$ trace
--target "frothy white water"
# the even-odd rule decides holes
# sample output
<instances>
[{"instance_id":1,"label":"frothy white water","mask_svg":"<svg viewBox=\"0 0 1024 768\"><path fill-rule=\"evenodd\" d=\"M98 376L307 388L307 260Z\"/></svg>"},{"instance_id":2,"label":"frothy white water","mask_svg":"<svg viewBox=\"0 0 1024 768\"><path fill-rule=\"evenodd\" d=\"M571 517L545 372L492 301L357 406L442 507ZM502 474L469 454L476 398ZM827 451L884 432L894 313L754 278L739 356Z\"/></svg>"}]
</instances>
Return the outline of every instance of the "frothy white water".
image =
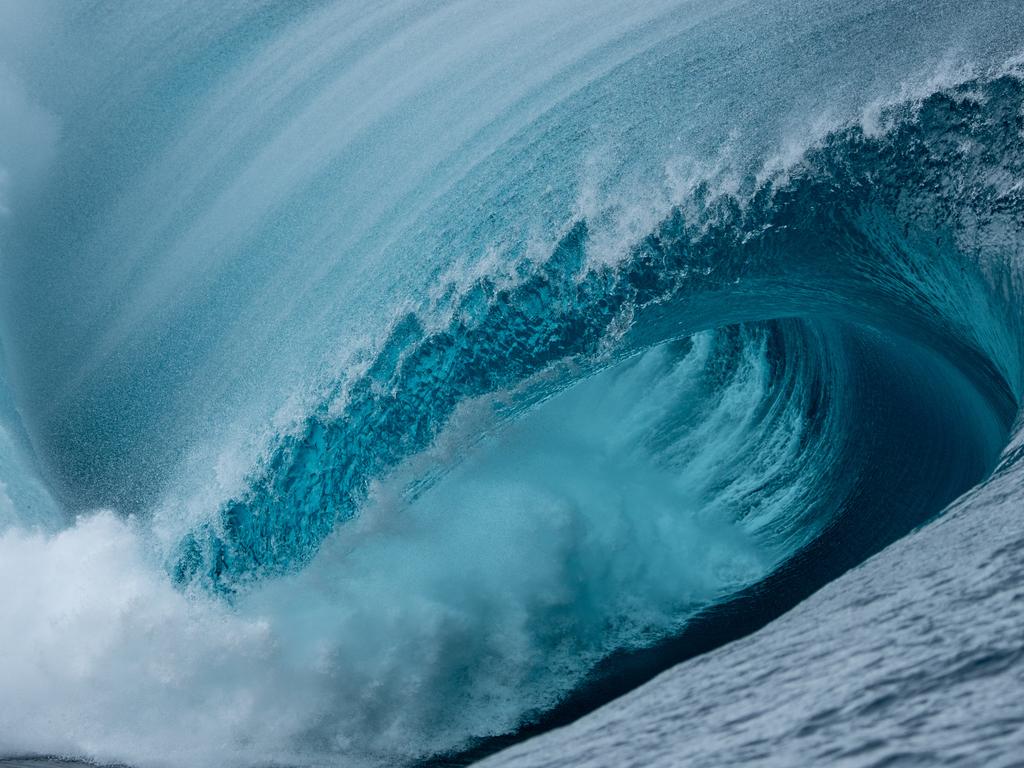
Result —
<instances>
[{"instance_id":1,"label":"frothy white water","mask_svg":"<svg viewBox=\"0 0 1024 768\"><path fill-rule=\"evenodd\" d=\"M682 625L694 609L762 577L779 558L771 538L755 535L770 520L772 498L761 498L762 512L741 518L743 496L787 465L801 438L799 421L787 422L771 452L750 455L761 462L761 474L735 466L751 445L761 444L752 412L766 394L764 348L752 343L732 380L708 399L703 379L716 346L706 334L685 354L666 346L585 381L507 426L496 425L487 402L466 406L439 444L377 486L358 520L339 531L306 570L243 594L232 608L203 593L185 594L170 586L147 525L106 512L80 518L72 528L50 535L9 529L0 539L0 583L11 586L0 599L0 698L0 753L65 753L144 766L249 764L274 759L302 766L342 756L350 765L388 763L460 747L468 738L507 733L529 712L553 706L611 649L643 646ZM454 455L482 431L484 435L465 458ZM435 478L427 487L409 487L425 476Z\"/></svg>"},{"instance_id":2,"label":"frothy white water","mask_svg":"<svg viewBox=\"0 0 1024 768\"><path fill-rule=\"evenodd\" d=\"M275 643L266 623L238 618L210 600L189 597L174 590L159 567L148 561L144 541L132 524L106 512L78 520L75 526L53 536L10 530L0 536L0 578L5 586L0 619L0 643L4 649L0 717L0 751L8 754L39 753L86 755L102 760L131 759L147 765L216 765L211 746L260 737L248 759L271 753L311 712L279 705L292 682L274 676Z\"/></svg>"}]
</instances>

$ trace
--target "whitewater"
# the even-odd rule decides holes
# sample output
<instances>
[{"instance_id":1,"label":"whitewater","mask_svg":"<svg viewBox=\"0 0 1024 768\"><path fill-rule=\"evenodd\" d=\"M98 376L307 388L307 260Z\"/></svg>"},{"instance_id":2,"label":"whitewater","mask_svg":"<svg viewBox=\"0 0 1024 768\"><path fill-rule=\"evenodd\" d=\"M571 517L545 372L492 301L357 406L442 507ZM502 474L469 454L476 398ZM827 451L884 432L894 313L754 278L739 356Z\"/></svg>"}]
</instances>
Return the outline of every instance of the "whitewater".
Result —
<instances>
[{"instance_id":1,"label":"whitewater","mask_svg":"<svg viewBox=\"0 0 1024 768\"><path fill-rule=\"evenodd\" d=\"M1016 1L651 0L228 2L75 3L0 0L0 762L59 758L149 768L186 766L669 765L1019 765L1024 749L1024 483L1024 8Z\"/></svg>"}]
</instances>

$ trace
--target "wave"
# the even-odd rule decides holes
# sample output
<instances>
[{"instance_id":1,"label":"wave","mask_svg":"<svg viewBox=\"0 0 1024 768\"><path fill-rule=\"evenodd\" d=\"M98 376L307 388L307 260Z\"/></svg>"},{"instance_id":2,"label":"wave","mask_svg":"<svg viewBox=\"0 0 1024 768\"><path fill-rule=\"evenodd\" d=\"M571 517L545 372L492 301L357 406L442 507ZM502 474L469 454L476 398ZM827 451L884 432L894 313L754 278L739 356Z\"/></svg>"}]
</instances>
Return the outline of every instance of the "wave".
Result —
<instances>
[{"instance_id":1,"label":"wave","mask_svg":"<svg viewBox=\"0 0 1024 768\"><path fill-rule=\"evenodd\" d=\"M991 467L1012 417L1019 378L1017 322L1012 302L991 295L991 283L1012 285L1014 264L990 247L979 253L978 238L1013 234L1018 172L1014 151L1019 85L1015 75L989 82L975 81L885 114L885 120L900 120L899 111L914 110L914 118L873 139L858 127L831 136L797 166L757 187L749 196L709 197L705 187L668 217L625 261L610 267L589 268L587 221L574 224L547 261L530 268L520 281L502 286L486 276L461 293L452 287L443 292L442 324L431 331L416 313L403 316L360 378L342 383L293 433L283 437L240 497L226 503L217 525L189 538L175 572L181 582L201 574L219 587L242 574L283 571L308 559L335 524L350 517L365 497L369 483L436 440L461 402L500 392L511 402L494 404L507 418L592 370L703 328L782 317L801 318L813 328L828 320L854 327L860 345L876 344L868 329L908 339L894 356L912 357L913 342L935 348L973 379L981 401L973 404L984 449L970 451ZM843 394L834 361L816 375ZM806 361L817 359L803 344L793 356ZM856 376L869 379L871 366L864 364ZM775 365L787 357L775 344ZM748 402L748 414L757 416L756 402Z\"/></svg>"},{"instance_id":2,"label":"wave","mask_svg":"<svg viewBox=\"0 0 1024 768\"><path fill-rule=\"evenodd\" d=\"M542 187L565 167L530 165L568 110L678 53L684 19L664 28L670 3L577 53L586 82L525 107L527 127L495 121L458 145L474 169L432 166L428 195L415 204L396 192L351 217L376 222L336 247L445 252L441 266L400 265L433 286L401 301L403 283L353 282L347 294L379 332L339 343L345 354L309 374L323 348L302 346L338 302L330 266L303 261L310 291L286 304L307 325L266 343L266 320L247 329L252 296L274 297L272 256L286 239L323 244L338 235L303 219L276 232L250 220L286 203L248 200L236 217L213 174L196 183L197 197L129 232L137 201L123 199L99 242L153 248L159 233L177 255L212 253L236 236L258 255L223 267L235 278L249 269L260 287L229 302L208 283L144 256L81 287L88 298L65 319L67 335L90 342L32 363L7 334L19 375L2 422L19 433L17 465L0 442L0 479L47 477L57 496L80 511L101 502L135 514L87 513L71 525L44 503L0 495L0 582L20 585L0 602L0 644L11 653L0 692L18 708L0 708L0 752L62 754L146 764L408 764L481 748L575 717L702 649L751 631L935 515L1006 462L1024 385L1021 301L1024 81L1012 62L926 84L852 120L846 115L777 163L718 161L692 166L669 199L655 193L633 208L601 187L566 220L526 225L514 217L561 194ZM240 367L224 389L253 372L264 353L274 369L231 394L237 409L252 395L233 454L228 415L197 439L224 401L213 384L179 433L177 404L146 410L154 391L191 400L186 382L207 377L225 356ZM272 42L284 29L309 43L306 24L266 10L246 22ZM11 246L61 240L12 204L19 222ZM207 134L201 120L146 179L159 179ZM173 298L194 289L195 342L181 335ZM330 169L322 170L287 191L308 202L330 187ZM62 364L72 375L26 396L32 378ZM319 110L317 93L290 93L276 108ZM350 39L375 51L377 18L371 13ZM603 174L614 180L652 170L631 156ZM426 40L451 18L426 15L408 21ZM467 266L451 250L489 242L490 256ZM294 375L299 393L275 419L265 404L279 399ZM124 415L98 415L130 377ZM469 199L486 200L493 216L481 224L466 210ZM296 151L288 126L263 146ZM88 157L62 171L68 181L92 168ZM201 57L170 89L212 64ZM16 261L8 271L23 279L37 268ZM203 333L224 322L231 331L209 342ZM174 370L132 366L170 357ZM230 89L215 99L217 116L232 104ZM509 182L510 156L529 180ZM503 152L485 153L491 131ZM120 319L105 328L101 306ZM135 321L158 328L136 337ZM233 167L227 154L210 167Z\"/></svg>"},{"instance_id":3,"label":"wave","mask_svg":"<svg viewBox=\"0 0 1024 768\"><path fill-rule=\"evenodd\" d=\"M915 527L988 475L1008 438L1019 382L1015 309L992 296L990 283L1011 277L991 249L972 252L963 246L1015 222L1017 120L1024 90L1015 76L973 81L884 115L895 123L878 138L856 126L831 136L784 175L761 184L745 200L698 190L688 212L677 208L624 262L588 270L586 222L575 225L549 259L504 289L483 278L464 293L449 290L448 324L430 332L414 314L403 318L361 378L344 384L343 405L334 395L274 447L243 495L224 504L218 520L189 535L173 565L175 580L226 592L303 566L338 525L336 549L307 576L321 583L340 578L347 586L321 599L350 611L370 597L401 612L409 599L416 620L396 633L412 639L439 620L456 624L424 641L433 675L425 724L403 727L441 752L462 740L439 738L437 723L461 723L469 710L495 735L535 719L584 682L596 695L577 697L574 713L605 700L607 681L622 672L603 658L677 636L690 619L785 566L798 581L773 597L787 605ZM411 542L390 529L380 551L343 527L359 510L378 532L378 514L416 530ZM338 558L401 575L366 588ZM513 711L487 706L496 682L512 670ZM945 182L953 168L960 195L944 212ZM1007 200L1004 216L979 225L975 210L997 217L993 197ZM454 703L439 695L451 679L467 680ZM393 690L416 690L401 668ZM426 599L437 613L427 622L417 608ZM746 323L688 335L723 321ZM285 589L315 594L304 580ZM465 615L466 604L481 604L477 616ZM375 624L366 608L358 627Z\"/></svg>"}]
</instances>

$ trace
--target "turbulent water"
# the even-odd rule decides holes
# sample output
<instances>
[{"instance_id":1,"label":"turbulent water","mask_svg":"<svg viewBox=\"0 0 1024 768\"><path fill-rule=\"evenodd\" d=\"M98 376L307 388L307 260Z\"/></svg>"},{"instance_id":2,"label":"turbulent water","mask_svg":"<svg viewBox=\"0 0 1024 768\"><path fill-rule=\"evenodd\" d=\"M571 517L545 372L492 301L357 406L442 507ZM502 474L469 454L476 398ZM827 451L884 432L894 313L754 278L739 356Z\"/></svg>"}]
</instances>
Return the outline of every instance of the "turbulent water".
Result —
<instances>
[{"instance_id":1,"label":"turbulent water","mask_svg":"<svg viewBox=\"0 0 1024 768\"><path fill-rule=\"evenodd\" d=\"M300 2L7 2L0 9L0 759L44 755L140 766L394 766L469 760L583 714L669 670L606 708L492 759L507 765L710 765L748 761L1010 765L1024 747L1022 571L1024 336L1024 9L1017 0L740 1Z\"/></svg>"}]
</instances>

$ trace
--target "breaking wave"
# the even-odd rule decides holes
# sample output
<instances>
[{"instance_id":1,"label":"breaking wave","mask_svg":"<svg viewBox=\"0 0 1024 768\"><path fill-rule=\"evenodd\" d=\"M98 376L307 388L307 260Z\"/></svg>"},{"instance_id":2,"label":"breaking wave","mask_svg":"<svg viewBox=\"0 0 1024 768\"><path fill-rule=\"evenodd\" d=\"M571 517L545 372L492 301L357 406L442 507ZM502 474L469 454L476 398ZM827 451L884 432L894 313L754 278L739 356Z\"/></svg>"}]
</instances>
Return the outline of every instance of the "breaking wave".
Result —
<instances>
[{"instance_id":1,"label":"breaking wave","mask_svg":"<svg viewBox=\"0 0 1024 768\"><path fill-rule=\"evenodd\" d=\"M69 755L144 765L401 764L456 754L587 710L690 654L754 628L935 515L1003 463L1021 398L1024 175L1024 81L1007 55L902 89L869 112L831 118L789 153L774 140L719 147L699 163L670 164L671 194L651 174L667 143L647 158L585 159L601 181L562 178L564 116L675 56L687 32L667 2L617 36L595 34L567 65L512 100L522 126L495 114L453 144L474 162L423 156L432 183L417 188L401 149L375 157L382 197L346 203L342 223L330 212L336 179L366 173L362 151L402 140L406 127L379 122L337 124L349 144L326 165L317 145L303 153L287 112L319 120L369 64L389 65L372 12L355 26L342 10L312 14L345 35L351 60L318 62L341 85L322 93L308 70L296 86L286 64L316 37L313 24L266 8L229 30L213 15L202 34L232 43L244 65L147 165L129 156L83 200L82 182L106 153L160 142L155 123L117 129L51 179L12 201L4 272L26 291L6 291L4 429L0 438L0 634L1 668L0 753ZM142 100L139 114L183 103L180 90L218 66L214 48L196 44L175 72L117 81L115 100ZM146 190L209 139L212 127L234 132L169 189L180 197L150 216L151 191L137 198L112 191L124 178ZM246 85L271 73L282 90L262 121L226 121ZM445 8L407 21L407 44L444 78L451 63L416 47L458 16ZM376 97L422 115L431 75L409 94L379 72ZM57 278L27 255L45 249L85 255ZM317 170L253 190L267 168ZM569 215L543 224L532 214L562 205L572 199ZM472 18L466 29L501 37L498 21ZM249 140L272 160L232 157ZM64 314L52 310L73 289L85 296ZM325 259L333 251L366 253L366 261ZM47 220L52 211L73 211L64 230ZM60 328L42 328L31 318L50 311Z\"/></svg>"}]
</instances>

